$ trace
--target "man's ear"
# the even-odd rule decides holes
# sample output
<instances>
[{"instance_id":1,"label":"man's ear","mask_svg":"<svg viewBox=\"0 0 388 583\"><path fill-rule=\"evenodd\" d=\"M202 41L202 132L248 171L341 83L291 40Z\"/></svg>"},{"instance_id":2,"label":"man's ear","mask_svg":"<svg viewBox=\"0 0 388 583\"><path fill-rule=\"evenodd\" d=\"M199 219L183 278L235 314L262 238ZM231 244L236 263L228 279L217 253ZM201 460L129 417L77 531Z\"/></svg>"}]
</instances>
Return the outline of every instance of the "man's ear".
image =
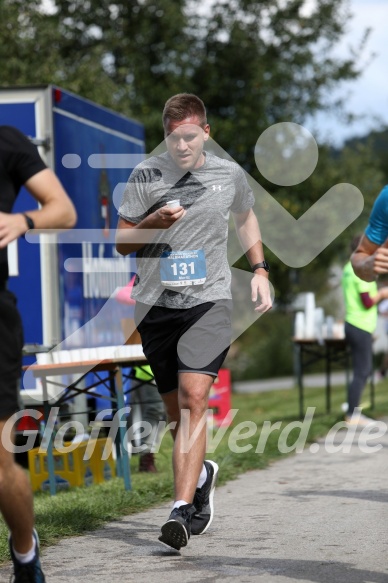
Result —
<instances>
[{"instance_id":1,"label":"man's ear","mask_svg":"<svg viewBox=\"0 0 388 583\"><path fill-rule=\"evenodd\" d=\"M204 133L204 141L207 141L210 135L210 125L208 124L207 123L203 129Z\"/></svg>"}]
</instances>

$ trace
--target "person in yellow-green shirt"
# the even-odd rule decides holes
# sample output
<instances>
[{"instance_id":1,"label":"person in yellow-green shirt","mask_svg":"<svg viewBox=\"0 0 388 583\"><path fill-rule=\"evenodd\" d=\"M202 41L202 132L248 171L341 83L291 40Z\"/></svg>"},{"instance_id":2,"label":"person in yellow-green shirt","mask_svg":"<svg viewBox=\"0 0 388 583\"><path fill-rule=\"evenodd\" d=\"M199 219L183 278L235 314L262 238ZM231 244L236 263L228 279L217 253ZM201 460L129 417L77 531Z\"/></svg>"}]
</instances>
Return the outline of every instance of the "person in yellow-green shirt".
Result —
<instances>
[{"instance_id":1,"label":"person in yellow-green shirt","mask_svg":"<svg viewBox=\"0 0 388 583\"><path fill-rule=\"evenodd\" d=\"M355 415L355 408L359 407L362 393L368 378L373 372L372 351L373 333L376 329L378 312L377 304L388 297L388 286L378 289L376 281L367 282L361 279L354 273L350 260L343 269L342 284L345 306L345 337L351 351L352 371L352 379L348 387L348 409L344 420L350 425L367 426L375 421L362 414ZM362 235L358 235L352 240L351 247L352 253L358 246Z\"/></svg>"}]
</instances>

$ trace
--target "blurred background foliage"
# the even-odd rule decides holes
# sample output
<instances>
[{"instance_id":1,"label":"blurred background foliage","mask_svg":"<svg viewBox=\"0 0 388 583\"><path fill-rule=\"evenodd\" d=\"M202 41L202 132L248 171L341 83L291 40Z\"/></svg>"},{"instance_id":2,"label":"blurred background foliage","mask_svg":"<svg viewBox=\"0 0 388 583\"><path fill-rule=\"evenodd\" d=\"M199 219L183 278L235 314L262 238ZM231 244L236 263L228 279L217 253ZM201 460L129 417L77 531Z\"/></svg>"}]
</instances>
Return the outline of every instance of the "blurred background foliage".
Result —
<instances>
[{"instance_id":1,"label":"blurred background foliage","mask_svg":"<svg viewBox=\"0 0 388 583\"><path fill-rule=\"evenodd\" d=\"M319 143L319 162L312 176L296 186L280 187L267 181L257 169L254 158L255 145L260 134L272 124L287 121L302 124L317 112L334 111L350 120L352 115L340 100L332 98L333 91L344 81L355 80L362 72L359 67L368 39L368 29L346 58L334 56L334 50L344 35L351 14L347 0L318 0L307 9L305 0L235 0L200 4L191 0L44 0L0 0L0 85L7 86L55 84L143 122L145 126L148 152L162 141L161 112L166 99L176 93L186 91L198 94L205 102L214 140L283 205L297 219L332 186L340 182L349 182L358 187L364 195L365 205L362 215L312 262L302 269L291 269L266 249L266 257L271 265L271 278L276 294L276 308L253 325L239 338L228 362L237 378L258 378L292 373L291 342L294 298L302 291L314 291L328 313L338 316L331 272L333 265L342 266L349 257L349 242L354 234L363 231L375 197L388 180L387 150L388 132L384 130L351 140L337 150ZM244 258L234 265L248 269Z\"/></svg>"}]
</instances>

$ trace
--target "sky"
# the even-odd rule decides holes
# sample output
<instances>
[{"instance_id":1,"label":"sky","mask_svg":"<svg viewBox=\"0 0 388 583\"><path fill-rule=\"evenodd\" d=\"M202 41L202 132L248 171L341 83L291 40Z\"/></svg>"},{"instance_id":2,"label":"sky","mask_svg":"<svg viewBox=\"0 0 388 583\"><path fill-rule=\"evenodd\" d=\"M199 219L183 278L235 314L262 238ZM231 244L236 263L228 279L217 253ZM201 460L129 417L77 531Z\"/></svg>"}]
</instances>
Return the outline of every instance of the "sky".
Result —
<instances>
[{"instance_id":1,"label":"sky","mask_svg":"<svg viewBox=\"0 0 388 583\"><path fill-rule=\"evenodd\" d=\"M364 52L365 56L361 61L365 66L362 76L355 81L344 83L335 95L346 97L347 110L352 113L363 116L364 118L349 124L333 115L320 114L314 119L304 124L317 138L321 138L339 146L346 138L365 135L372 129L384 129L384 123L388 129L388 36L387 32L388 14L388 0L349 0L350 10L354 16L347 24L347 31L342 42L336 49L336 54L343 56L348 55L349 45L357 45L361 38L365 29L369 27L372 29ZM375 57L370 58L373 52Z\"/></svg>"},{"instance_id":2,"label":"sky","mask_svg":"<svg viewBox=\"0 0 388 583\"><path fill-rule=\"evenodd\" d=\"M354 121L350 124L340 117L325 112L305 121L304 126L320 141L325 141L339 147L346 139L356 136L363 136L373 129L378 130L388 128L388 34L387 30L388 16L388 0L347 0L350 13L354 16L346 23L345 32L342 40L335 49L334 54L343 57L349 57L349 48L358 46L366 29L371 29L361 62L363 73L357 80L341 84L336 91L330 94L331 99L345 98L347 112L363 117ZM196 6L196 10L206 15L215 0L204 0L200 7ZM308 15L315 6L317 0L306 0L302 10Z\"/></svg>"}]
</instances>

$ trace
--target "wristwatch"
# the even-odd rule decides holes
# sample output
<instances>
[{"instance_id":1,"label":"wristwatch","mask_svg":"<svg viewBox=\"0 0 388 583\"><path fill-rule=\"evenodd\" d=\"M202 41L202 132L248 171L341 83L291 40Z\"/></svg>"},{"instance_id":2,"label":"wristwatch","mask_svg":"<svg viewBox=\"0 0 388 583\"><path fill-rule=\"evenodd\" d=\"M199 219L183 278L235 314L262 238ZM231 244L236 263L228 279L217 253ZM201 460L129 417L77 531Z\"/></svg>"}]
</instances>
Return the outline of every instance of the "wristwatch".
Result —
<instances>
[{"instance_id":1,"label":"wristwatch","mask_svg":"<svg viewBox=\"0 0 388 583\"><path fill-rule=\"evenodd\" d=\"M268 263L265 260L252 266L252 272L254 272L259 268L263 268L264 270L268 272L270 271L270 267Z\"/></svg>"},{"instance_id":2,"label":"wristwatch","mask_svg":"<svg viewBox=\"0 0 388 583\"><path fill-rule=\"evenodd\" d=\"M36 228L35 227L35 225L33 219L28 215L24 213L23 214L23 215L25 219L27 224L28 230Z\"/></svg>"}]
</instances>

